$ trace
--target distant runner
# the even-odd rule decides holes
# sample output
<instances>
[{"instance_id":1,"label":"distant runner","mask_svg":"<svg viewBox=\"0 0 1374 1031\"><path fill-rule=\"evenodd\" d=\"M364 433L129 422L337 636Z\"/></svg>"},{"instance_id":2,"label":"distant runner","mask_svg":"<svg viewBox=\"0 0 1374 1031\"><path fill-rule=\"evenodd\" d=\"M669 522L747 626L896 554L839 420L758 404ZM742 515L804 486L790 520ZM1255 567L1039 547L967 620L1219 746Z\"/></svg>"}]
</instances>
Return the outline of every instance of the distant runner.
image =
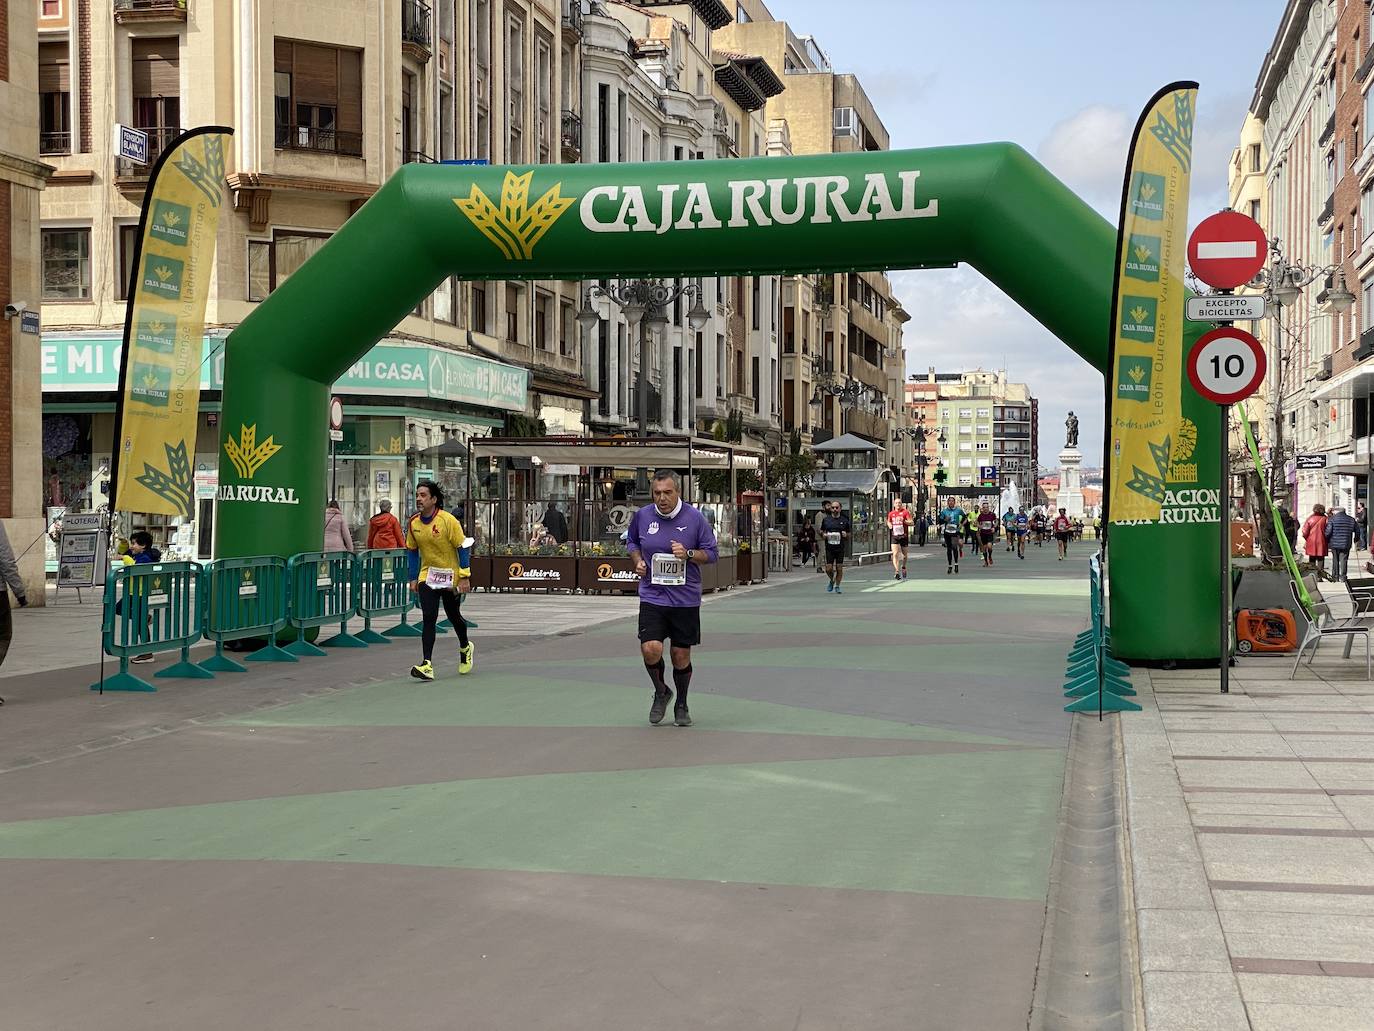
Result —
<instances>
[{"instance_id":1,"label":"distant runner","mask_svg":"<svg viewBox=\"0 0 1374 1031\"><path fill-rule=\"evenodd\" d=\"M825 569L829 579L827 592L842 593L841 586L844 570L845 541L849 538L852 527L849 517L841 513L839 502L829 502L826 508L827 514L821 523L821 536L825 550Z\"/></svg>"},{"instance_id":2,"label":"distant runner","mask_svg":"<svg viewBox=\"0 0 1374 1031\"><path fill-rule=\"evenodd\" d=\"M910 532L914 522L912 515L903 502L898 501L886 517L891 537L892 562L894 570L894 579L901 579L907 576L907 566Z\"/></svg>"},{"instance_id":3,"label":"distant runner","mask_svg":"<svg viewBox=\"0 0 1374 1031\"><path fill-rule=\"evenodd\" d=\"M1042 546L1046 531L1046 520L1042 511L1036 507L1031 519L1031 528L1037 547Z\"/></svg>"},{"instance_id":4,"label":"distant runner","mask_svg":"<svg viewBox=\"0 0 1374 1031\"><path fill-rule=\"evenodd\" d=\"M1068 544L1073 532L1073 522L1067 517L1065 508L1058 508L1058 514L1053 521L1053 530L1058 550L1058 560L1063 561L1067 556Z\"/></svg>"},{"instance_id":5,"label":"distant runner","mask_svg":"<svg viewBox=\"0 0 1374 1031\"><path fill-rule=\"evenodd\" d=\"M1026 543L1030 532L1030 519L1026 512L1025 507L1022 506L1016 516L1017 553L1019 558L1024 560Z\"/></svg>"},{"instance_id":6,"label":"distant runner","mask_svg":"<svg viewBox=\"0 0 1374 1031\"><path fill-rule=\"evenodd\" d=\"M993 549L997 539L999 522L996 513L992 511L989 504L984 502L977 516L976 522L984 566L989 567L993 565Z\"/></svg>"},{"instance_id":7,"label":"distant runner","mask_svg":"<svg viewBox=\"0 0 1374 1031\"><path fill-rule=\"evenodd\" d=\"M947 507L940 512L939 521L946 552L948 566L947 575L958 573L962 544L961 536L966 515L958 506L955 498L951 496L947 500Z\"/></svg>"},{"instance_id":8,"label":"distant runner","mask_svg":"<svg viewBox=\"0 0 1374 1031\"><path fill-rule=\"evenodd\" d=\"M1015 549L1016 533L1016 514L1013 508L1009 506L1007 510L1002 517L1002 522L1005 535L1006 545L1006 551L1011 552Z\"/></svg>"}]
</instances>

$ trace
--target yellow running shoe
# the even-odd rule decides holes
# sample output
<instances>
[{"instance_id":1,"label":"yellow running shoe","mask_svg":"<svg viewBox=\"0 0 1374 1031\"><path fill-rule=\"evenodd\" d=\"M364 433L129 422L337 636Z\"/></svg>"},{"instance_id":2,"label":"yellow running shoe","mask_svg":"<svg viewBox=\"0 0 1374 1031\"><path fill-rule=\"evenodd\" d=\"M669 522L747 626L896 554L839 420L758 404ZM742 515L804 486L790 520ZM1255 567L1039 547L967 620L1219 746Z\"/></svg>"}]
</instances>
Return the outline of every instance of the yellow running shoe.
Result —
<instances>
[{"instance_id":1,"label":"yellow running shoe","mask_svg":"<svg viewBox=\"0 0 1374 1031\"><path fill-rule=\"evenodd\" d=\"M426 681L434 681L434 672L432 664L430 660L425 660L420 664L412 667L410 671L411 676L419 680Z\"/></svg>"},{"instance_id":2,"label":"yellow running shoe","mask_svg":"<svg viewBox=\"0 0 1374 1031\"><path fill-rule=\"evenodd\" d=\"M468 645L460 649L460 658L459 671L460 675L466 675L472 672L474 664L475 643L470 642Z\"/></svg>"}]
</instances>

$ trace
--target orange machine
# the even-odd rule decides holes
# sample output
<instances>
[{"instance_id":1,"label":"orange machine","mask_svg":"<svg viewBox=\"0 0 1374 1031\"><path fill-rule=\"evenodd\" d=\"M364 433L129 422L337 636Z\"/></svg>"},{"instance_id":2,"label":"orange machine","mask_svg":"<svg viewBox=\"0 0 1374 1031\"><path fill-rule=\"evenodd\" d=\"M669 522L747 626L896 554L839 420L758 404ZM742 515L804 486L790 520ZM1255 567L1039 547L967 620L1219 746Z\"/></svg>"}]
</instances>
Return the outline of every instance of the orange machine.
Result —
<instances>
[{"instance_id":1,"label":"orange machine","mask_svg":"<svg viewBox=\"0 0 1374 1031\"><path fill-rule=\"evenodd\" d=\"M1290 652L1296 649L1298 644L1296 622L1292 613L1285 609L1243 609L1238 612L1236 618L1237 650L1244 655L1254 652Z\"/></svg>"}]
</instances>

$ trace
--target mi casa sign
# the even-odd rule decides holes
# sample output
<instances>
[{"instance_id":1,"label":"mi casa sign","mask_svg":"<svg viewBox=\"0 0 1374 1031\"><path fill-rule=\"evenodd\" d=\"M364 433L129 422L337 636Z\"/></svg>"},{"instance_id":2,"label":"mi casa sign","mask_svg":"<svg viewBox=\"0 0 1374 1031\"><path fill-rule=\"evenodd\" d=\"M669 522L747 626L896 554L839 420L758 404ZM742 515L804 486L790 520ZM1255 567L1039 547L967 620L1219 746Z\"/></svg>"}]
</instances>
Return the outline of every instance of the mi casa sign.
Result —
<instances>
[{"instance_id":1,"label":"mi casa sign","mask_svg":"<svg viewBox=\"0 0 1374 1031\"><path fill-rule=\"evenodd\" d=\"M728 210L718 210L706 182L661 184L649 192L637 185L595 187L584 195L578 207L584 228L597 233L650 232L661 234L676 230L764 227L776 225L847 223L912 219L938 216L938 199L918 197L919 170L899 171L896 185L883 173L869 173L861 180L862 188L845 175L728 180Z\"/></svg>"}]
</instances>

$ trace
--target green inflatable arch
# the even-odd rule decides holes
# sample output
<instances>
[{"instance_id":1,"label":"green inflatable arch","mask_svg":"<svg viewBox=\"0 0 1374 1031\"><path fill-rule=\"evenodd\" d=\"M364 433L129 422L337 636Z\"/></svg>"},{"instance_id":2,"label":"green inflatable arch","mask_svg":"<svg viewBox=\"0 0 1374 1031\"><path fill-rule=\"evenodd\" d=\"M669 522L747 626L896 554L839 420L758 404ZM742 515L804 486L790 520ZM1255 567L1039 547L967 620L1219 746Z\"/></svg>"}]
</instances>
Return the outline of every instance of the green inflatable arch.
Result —
<instances>
[{"instance_id":1,"label":"green inflatable arch","mask_svg":"<svg viewBox=\"0 0 1374 1031\"><path fill-rule=\"evenodd\" d=\"M226 351L218 552L223 557L315 551L321 546L328 446L325 414L331 385L444 279L612 279L621 275L706 276L883 270L965 262L977 268L1093 367L1106 373L1115 229L1016 145L991 144L922 150L721 161L521 167L407 165L393 176L328 243L232 333ZM1111 594L1114 651L1127 660L1215 659L1216 523L1120 526L1113 529ZM1217 483L1216 410L1185 387L1184 414L1198 426L1199 483ZM1054 597L1027 593L1027 609L1062 603Z\"/></svg>"}]
</instances>

